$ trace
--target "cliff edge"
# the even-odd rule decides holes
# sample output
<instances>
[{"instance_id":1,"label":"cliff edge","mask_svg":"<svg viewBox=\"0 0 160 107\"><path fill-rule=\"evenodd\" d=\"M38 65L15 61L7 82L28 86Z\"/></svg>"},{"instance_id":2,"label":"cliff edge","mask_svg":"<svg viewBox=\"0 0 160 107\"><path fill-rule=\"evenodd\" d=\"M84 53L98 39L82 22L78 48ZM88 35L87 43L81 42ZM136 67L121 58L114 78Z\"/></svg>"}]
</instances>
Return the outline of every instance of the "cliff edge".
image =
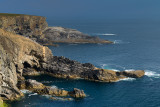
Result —
<instances>
[{"instance_id":1,"label":"cliff edge","mask_svg":"<svg viewBox=\"0 0 160 107\"><path fill-rule=\"evenodd\" d=\"M26 15L20 14L4 14L0 13L0 28L13 33L27 37L43 45L51 45L54 43L60 42L61 43L113 43L113 42L106 40L101 39L97 37L90 36L82 33L76 30L72 29L65 28L59 27L48 27L48 25L45 17L37 16Z\"/></svg>"}]
</instances>

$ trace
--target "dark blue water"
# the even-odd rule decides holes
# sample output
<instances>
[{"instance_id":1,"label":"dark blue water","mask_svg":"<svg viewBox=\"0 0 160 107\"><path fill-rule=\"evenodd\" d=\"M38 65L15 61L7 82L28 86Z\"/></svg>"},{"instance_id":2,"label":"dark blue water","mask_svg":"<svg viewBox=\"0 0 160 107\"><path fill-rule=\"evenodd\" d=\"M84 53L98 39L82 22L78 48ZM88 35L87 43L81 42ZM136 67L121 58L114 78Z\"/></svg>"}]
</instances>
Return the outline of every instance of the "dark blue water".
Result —
<instances>
[{"instance_id":1,"label":"dark blue water","mask_svg":"<svg viewBox=\"0 0 160 107\"><path fill-rule=\"evenodd\" d=\"M99 35L101 38L111 40L115 42L115 44L62 44L58 47L48 47L52 50L54 55L60 56L64 56L77 61L84 63L89 62L93 64L98 67L109 69L121 70L140 69L145 70L146 74L143 78L135 79L130 78L126 80L122 80L118 82L112 83L103 83L93 82L82 80L73 80L57 79L46 75L38 77L29 77L40 81L47 85L54 86L68 90L72 90L74 87L78 88L83 89L88 96L82 100L64 101L56 101L50 100L43 96L28 94L21 100L17 102L12 102L13 107L61 107L155 107L160 106L160 51L160 21L152 20L144 21L146 20L121 20L119 21L103 21L87 22L83 21L55 22L48 22L52 25L67 27L77 29L85 33L92 35ZM114 35L106 35L108 34L116 34Z\"/></svg>"}]
</instances>

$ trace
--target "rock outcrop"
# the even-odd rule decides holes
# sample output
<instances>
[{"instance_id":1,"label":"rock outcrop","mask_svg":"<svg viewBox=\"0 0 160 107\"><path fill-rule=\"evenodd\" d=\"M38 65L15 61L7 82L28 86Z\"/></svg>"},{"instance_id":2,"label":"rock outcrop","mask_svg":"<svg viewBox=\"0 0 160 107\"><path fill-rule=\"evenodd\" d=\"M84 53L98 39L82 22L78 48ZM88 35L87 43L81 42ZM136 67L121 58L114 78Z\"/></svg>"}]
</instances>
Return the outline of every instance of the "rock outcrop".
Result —
<instances>
[{"instance_id":1,"label":"rock outcrop","mask_svg":"<svg viewBox=\"0 0 160 107\"><path fill-rule=\"evenodd\" d=\"M24 89L27 89L35 93L37 93L41 95L48 95L55 96L66 97L68 96L76 98L81 98L86 97L86 96L83 90L81 90L76 88L75 87L73 91L67 91L62 89L58 89L57 87L46 86L43 84L39 82L38 82L35 80L27 79L29 80L25 80L25 84L23 85L25 85Z\"/></svg>"},{"instance_id":2,"label":"rock outcrop","mask_svg":"<svg viewBox=\"0 0 160 107\"><path fill-rule=\"evenodd\" d=\"M23 96L19 89L22 88L27 88L34 89L34 92L36 92L40 94L42 93L53 94L57 96L64 95L69 95L77 98L78 97L82 97L84 96L84 92L75 88L73 92L68 92L64 90L54 90L49 87L47 87L42 84L35 81L31 80L26 81L23 75L35 75L46 74L61 78L70 78L75 79L80 78L88 80L104 82L114 82L122 78L132 77L137 78L141 77L144 75L144 71L139 70L137 71L117 73L117 72L110 70L100 69L89 63L87 63L83 64L73 60L67 59L69 58L53 56L51 50L48 48L44 46L39 45L38 43L33 41L28 38L8 32L4 30L0 29L0 94L2 98L2 99L6 99L13 100L22 96Z\"/></svg>"},{"instance_id":3,"label":"rock outcrop","mask_svg":"<svg viewBox=\"0 0 160 107\"><path fill-rule=\"evenodd\" d=\"M22 94L17 87L17 84L18 80L22 79L22 77L23 69L29 66L30 66L36 69L37 68L44 62L50 58L48 57L52 57L52 54L50 50L46 47L44 47L33 41L27 38L8 32L4 31L5 30L0 29L0 87L0 95L4 98L13 100L21 96L22 96Z\"/></svg>"},{"instance_id":4,"label":"rock outcrop","mask_svg":"<svg viewBox=\"0 0 160 107\"><path fill-rule=\"evenodd\" d=\"M43 34L47 36L44 36L49 40L53 42L54 43L58 42L59 43L114 43L112 42L107 40L103 40L98 37L90 36L74 29L70 29L61 27L48 27L44 30Z\"/></svg>"},{"instance_id":5,"label":"rock outcrop","mask_svg":"<svg viewBox=\"0 0 160 107\"><path fill-rule=\"evenodd\" d=\"M48 27L48 25L45 17L37 16L26 15L16 14L0 14L0 28L13 33L27 37L43 45L53 45L53 43L61 42L62 43L112 43L112 42L107 40L103 40L97 37L90 36L82 33L78 31L73 29L69 29L60 27Z\"/></svg>"}]
</instances>

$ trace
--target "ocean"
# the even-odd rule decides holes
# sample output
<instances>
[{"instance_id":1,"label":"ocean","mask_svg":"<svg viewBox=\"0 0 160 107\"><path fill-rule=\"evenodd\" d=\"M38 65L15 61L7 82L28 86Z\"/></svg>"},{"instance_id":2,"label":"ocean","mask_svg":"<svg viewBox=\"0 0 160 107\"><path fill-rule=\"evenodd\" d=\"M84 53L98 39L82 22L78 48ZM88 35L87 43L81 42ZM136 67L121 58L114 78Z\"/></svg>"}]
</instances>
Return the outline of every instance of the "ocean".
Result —
<instances>
[{"instance_id":1,"label":"ocean","mask_svg":"<svg viewBox=\"0 0 160 107\"><path fill-rule=\"evenodd\" d=\"M87 95L87 97L83 99L74 99L71 101L54 101L49 99L48 96L41 96L34 93L30 93L23 90L24 93L26 93L24 98L19 101L11 102L12 107L156 107L160 106L160 49L160 21L156 20L141 20L131 19L129 20L118 20L84 21L56 21L52 20L48 21L50 26L60 26L79 30L84 33L94 36L98 36L101 38L109 40L114 41L114 44L59 44L59 47L49 46L55 56L64 56L71 59L76 60L83 63L91 63L100 68L109 69L118 71L129 70L145 70L145 76L137 79L131 78L124 79L113 83L104 83L94 82L83 80L73 80L59 79L51 77L46 75L33 77L28 77L36 80L48 85L68 90L72 90L74 88L78 88L83 90Z\"/></svg>"}]
</instances>

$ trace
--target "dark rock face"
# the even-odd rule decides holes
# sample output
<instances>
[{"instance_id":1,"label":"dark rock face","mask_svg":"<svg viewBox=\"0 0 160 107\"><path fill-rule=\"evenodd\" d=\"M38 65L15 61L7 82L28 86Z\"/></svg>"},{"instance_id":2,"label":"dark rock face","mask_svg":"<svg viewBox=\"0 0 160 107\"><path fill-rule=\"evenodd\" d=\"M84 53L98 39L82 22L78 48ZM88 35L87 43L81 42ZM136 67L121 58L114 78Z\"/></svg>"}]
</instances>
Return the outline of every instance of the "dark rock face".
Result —
<instances>
[{"instance_id":1,"label":"dark rock face","mask_svg":"<svg viewBox=\"0 0 160 107\"><path fill-rule=\"evenodd\" d=\"M55 42L66 43L112 43L112 42L107 40L103 40L98 37L90 36L86 34L83 34L82 32L72 29L65 28L59 27L49 27L45 29L43 33L48 40L50 40L55 43Z\"/></svg>"}]
</instances>

